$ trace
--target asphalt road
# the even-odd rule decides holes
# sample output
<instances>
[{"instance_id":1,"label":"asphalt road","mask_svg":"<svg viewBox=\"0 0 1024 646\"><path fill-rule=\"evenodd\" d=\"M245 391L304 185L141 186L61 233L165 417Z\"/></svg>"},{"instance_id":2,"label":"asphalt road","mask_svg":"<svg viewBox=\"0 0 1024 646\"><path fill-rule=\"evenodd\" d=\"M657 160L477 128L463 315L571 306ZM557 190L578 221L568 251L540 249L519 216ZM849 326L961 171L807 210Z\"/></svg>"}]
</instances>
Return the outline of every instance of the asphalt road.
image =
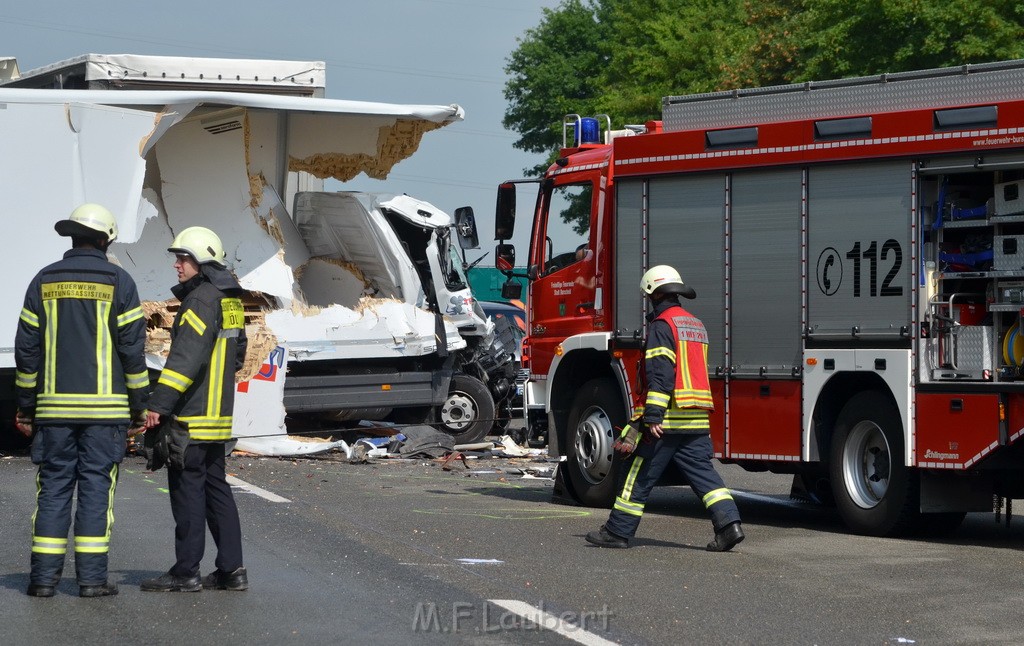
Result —
<instances>
[{"instance_id":1,"label":"asphalt road","mask_svg":"<svg viewBox=\"0 0 1024 646\"><path fill-rule=\"evenodd\" d=\"M231 456L228 470L248 486L236 488L251 588L248 592L141 593L138 582L167 570L173 559L173 528L163 473L147 474L141 458L126 458L116 500L110 577L121 586L119 597L79 599L70 558L55 599L27 598L30 518L34 505L34 468L25 456L0 458L0 605L5 622L2 644L219 643L283 644L406 643L893 644L1021 643L1024 639L1024 519L998 525L990 514L975 514L951 537L940 540L880 539L847 535L832 511L788 500L788 478L720 467L728 485L736 491L748 539L729 554L704 552L712 528L697 498L685 488L656 490L631 550L603 550L587 545L582 536L604 522L605 511L551 504L552 480L522 476L522 468L542 465L504 459L471 461L447 471L428 461L383 461L355 466L334 458L289 460ZM202 572L213 569L212 540Z\"/></svg>"}]
</instances>

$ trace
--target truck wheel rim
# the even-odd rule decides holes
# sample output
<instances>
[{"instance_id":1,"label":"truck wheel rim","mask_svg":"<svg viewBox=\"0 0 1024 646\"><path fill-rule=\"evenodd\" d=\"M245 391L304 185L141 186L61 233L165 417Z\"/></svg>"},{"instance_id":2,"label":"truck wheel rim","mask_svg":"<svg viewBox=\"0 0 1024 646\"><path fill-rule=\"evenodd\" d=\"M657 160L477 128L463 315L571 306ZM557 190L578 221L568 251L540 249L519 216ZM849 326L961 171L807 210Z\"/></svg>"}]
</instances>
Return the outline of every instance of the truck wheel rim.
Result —
<instances>
[{"instance_id":1,"label":"truck wheel rim","mask_svg":"<svg viewBox=\"0 0 1024 646\"><path fill-rule=\"evenodd\" d=\"M613 427L607 415L601 408L594 407L587 410L578 423L574 447L577 458L583 475L590 482L596 484L601 482L608 476L612 462L609 458L612 452L613 434Z\"/></svg>"},{"instance_id":2,"label":"truck wheel rim","mask_svg":"<svg viewBox=\"0 0 1024 646\"><path fill-rule=\"evenodd\" d=\"M441 421L448 429L462 430L472 424L477 418L477 413L475 401L468 396L462 393L452 393L442 406L441 411Z\"/></svg>"},{"instance_id":3,"label":"truck wheel rim","mask_svg":"<svg viewBox=\"0 0 1024 646\"><path fill-rule=\"evenodd\" d=\"M891 461L892 457L887 440L878 425L871 421L860 421L849 433L843 453L843 474L847 491L854 503L861 508L868 509L874 508L882 501L888 489L891 473Z\"/></svg>"}]
</instances>

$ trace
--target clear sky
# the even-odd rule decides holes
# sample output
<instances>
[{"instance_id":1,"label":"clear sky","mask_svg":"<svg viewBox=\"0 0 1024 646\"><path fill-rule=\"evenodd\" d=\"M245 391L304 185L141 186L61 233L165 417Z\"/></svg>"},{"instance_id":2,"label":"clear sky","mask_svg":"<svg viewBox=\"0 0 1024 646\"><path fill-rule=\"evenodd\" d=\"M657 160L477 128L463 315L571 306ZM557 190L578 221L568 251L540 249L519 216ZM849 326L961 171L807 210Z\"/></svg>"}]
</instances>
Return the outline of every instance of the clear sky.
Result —
<instances>
[{"instance_id":1,"label":"clear sky","mask_svg":"<svg viewBox=\"0 0 1024 646\"><path fill-rule=\"evenodd\" d=\"M493 265L493 217L496 186L501 180L518 177L542 158L513 149L515 134L503 129L505 60L525 31L540 24L542 7L555 8L559 0L347 0L296 2L182 0L161 2L113 0L90 2L63 0L37 0L33 2L8 2L0 6L0 56L15 56L22 72L87 53L304 60L318 60L326 62L327 98L422 104L460 104L466 112L466 121L426 134L418 152L396 166L385 183L362 176L340 187L355 190L408 193L453 214L458 206L473 206L481 229L481 251L491 251L482 264ZM525 258L528 224L520 221L515 241L521 258ZM552 121L558 122L562 115L552 113ZM469 252L470 261L480 253Z\"/></svg>"}]
</instances>

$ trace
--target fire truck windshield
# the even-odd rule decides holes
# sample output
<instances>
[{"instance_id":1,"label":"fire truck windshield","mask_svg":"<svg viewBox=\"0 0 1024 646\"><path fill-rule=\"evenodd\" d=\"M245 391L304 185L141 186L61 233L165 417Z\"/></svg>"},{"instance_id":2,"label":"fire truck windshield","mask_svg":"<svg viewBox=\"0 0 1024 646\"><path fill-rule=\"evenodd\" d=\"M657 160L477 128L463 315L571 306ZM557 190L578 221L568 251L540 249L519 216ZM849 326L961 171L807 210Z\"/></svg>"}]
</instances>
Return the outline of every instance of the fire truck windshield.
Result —
<instances>
[{"instance_id":1,"label":"fire truck windshield","mask_svg":"<svg viewBox=\"0 0 1024 646\"><path fill-rule=\"evenodd\" d=\"M543 275L552 273L586 258L589 240L592 187L590 183L554 186L545 197L546 212L541 224L537 240L544 240L543 247L534 249L534 262L541 265Z\"/></svg>"}]
</instances>

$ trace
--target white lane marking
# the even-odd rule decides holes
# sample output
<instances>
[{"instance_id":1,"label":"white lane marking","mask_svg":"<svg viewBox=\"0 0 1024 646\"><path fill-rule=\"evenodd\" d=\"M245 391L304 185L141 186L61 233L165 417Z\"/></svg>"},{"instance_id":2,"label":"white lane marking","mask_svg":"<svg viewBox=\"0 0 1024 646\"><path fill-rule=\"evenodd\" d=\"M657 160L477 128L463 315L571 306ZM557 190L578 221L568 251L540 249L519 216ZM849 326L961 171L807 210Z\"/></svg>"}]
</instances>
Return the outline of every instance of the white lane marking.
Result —
<instances>
[{"instance_id":1,"label":"white lane marking","mask_svg":"<svg viewBox=\"0 0 1024 646\"><path fill-rule=\"evenodd\" d=\"M505 562L497 559L469 558L458 558L457 561L461 564L502 564Z\"/></svg>"},{"instance_id":2,"label":"white lane marking","mask_svg":"<svg viewBox=\"0 0 1024 646\"><path fill-rule=\"evenodd\" d=\"M528 603L517 600L510 600L488 599L487 602L503 608L543 628L550 630L578 643L588 646L610 646L616 644L584 629L574 623L565 620Z\"/></svg>"},{"instance_id":3,"label":"white lane marking","mask_svg":"<svg viewBox=\"0 0 1024 646\"><path fill-rule=\"evenodd\" d=\"M243 492L252 493L271 502L284 503L292 502L290 500L251 484L245 482L233 476L227 475L226 480L229 485L240 488Z\"/></svg>"}]
</instances>

